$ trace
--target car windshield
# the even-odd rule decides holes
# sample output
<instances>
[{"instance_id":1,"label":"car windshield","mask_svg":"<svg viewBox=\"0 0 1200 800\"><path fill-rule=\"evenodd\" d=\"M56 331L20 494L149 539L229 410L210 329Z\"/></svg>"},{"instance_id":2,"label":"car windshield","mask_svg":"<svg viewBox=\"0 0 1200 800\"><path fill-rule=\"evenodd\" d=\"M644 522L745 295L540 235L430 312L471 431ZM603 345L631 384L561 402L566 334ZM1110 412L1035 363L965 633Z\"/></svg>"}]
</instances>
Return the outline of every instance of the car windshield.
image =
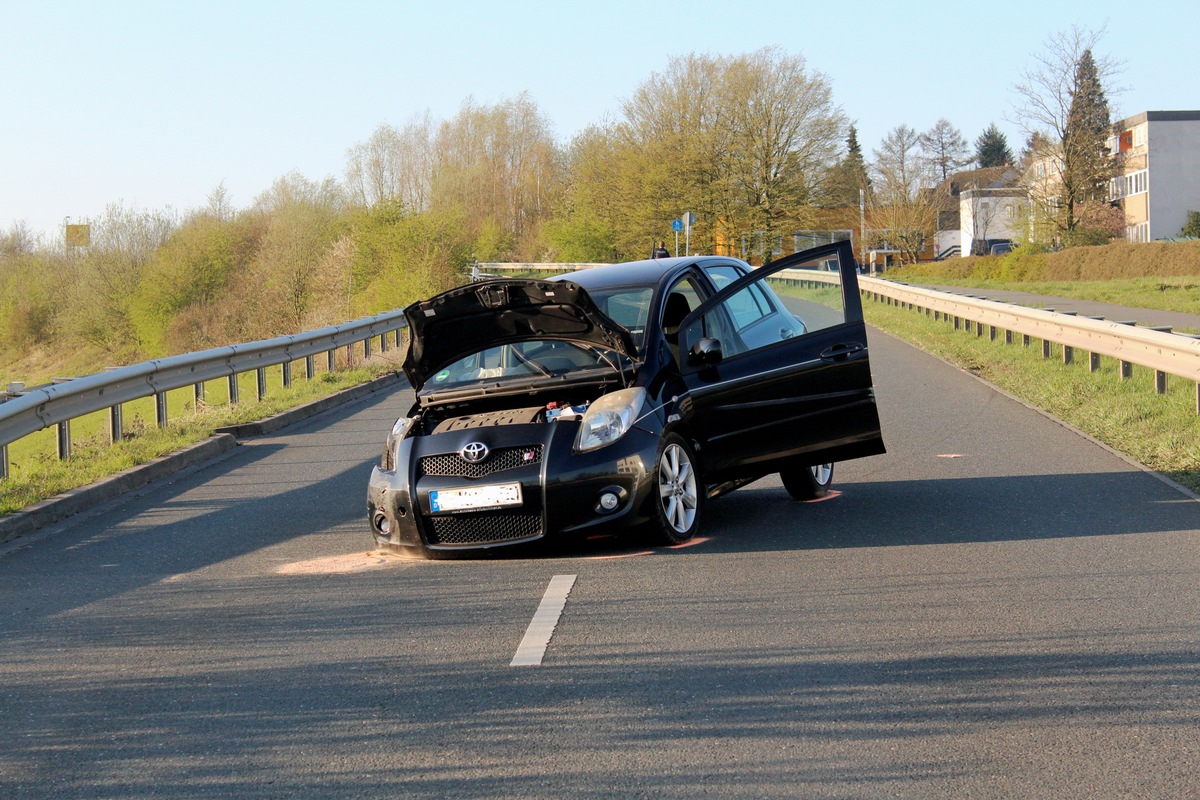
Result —
<instances>
[{"instance_id":1,"label":"car windshield","mask_svg":"<svg viewBox=\"0 0 1200 800\"><path fill-rule=\"evenodd\" d=\"M615 322L629 330L635 344L640 351L643 343L653 291L653 287L641 286L619 286L588 289L588 294L603 313Z\"/></svg>"},{"instance_id":2,"label":"car windshield","mask_svg":"<svg viewBox=\"0 0 1200 800\"><path fill-rule=\"evenodd\" d=\"M580 371L599 369L610 371L629 367L629 360L612 351L593 346L555 340L527 340L489 348L457 360L434 374L424 389L436 391L482 382L492 382L522 379L553 378Z\"/></svg>"}]
</instances>

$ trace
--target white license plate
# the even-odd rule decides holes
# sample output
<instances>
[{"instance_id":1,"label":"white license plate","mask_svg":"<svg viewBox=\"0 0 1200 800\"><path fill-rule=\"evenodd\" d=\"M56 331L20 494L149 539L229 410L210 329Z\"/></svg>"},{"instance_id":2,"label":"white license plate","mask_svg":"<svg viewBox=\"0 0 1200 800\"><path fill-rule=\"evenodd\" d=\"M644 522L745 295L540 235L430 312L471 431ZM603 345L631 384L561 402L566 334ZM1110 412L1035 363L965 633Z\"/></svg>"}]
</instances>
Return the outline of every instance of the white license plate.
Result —
<instances>
[{"instance_id":1,"label":"white license plate","mask_svg":"<svg viewBox=\"0 0 1200 800\"><path fill-rule=\"evenodd\" d=\"M430 504L432 512L457 511L515 506L522 505L521 483L482 486L430 491Z\"/></svg>"}]
</instances>

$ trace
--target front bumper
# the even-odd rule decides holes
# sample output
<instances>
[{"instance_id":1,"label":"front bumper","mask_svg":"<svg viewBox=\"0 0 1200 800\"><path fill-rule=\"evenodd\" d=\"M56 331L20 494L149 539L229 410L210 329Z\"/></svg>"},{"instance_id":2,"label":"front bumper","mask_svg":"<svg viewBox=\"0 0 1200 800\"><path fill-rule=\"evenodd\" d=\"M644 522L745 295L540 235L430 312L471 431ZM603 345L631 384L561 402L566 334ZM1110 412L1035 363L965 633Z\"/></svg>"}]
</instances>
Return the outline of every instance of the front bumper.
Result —
<instances>
[{"instance_id":1,"label":"front bumper","mask_svg":"<svg viewBox=\"0 0 1200 800\"><path fill-rule=\"evenodd\" d=\"M375 467L368 488L368 514L378 546L444 551L484 550L527 543L550 537L597 534L649 522L654 515L652 471L659 441L658 433L635 427L611 445L581 455L572 451L579 421L562 420L549 423L497 426L410 437L401 441L394 471ZM438 513L431 509L430 492L485 485L520 483L523 503L516 507ZM479 465L469 465L457 453L471 441L486 444L490 456ZM607 493L617 496L616 506L608 510L601 505L601 496Z\"/></svg>"}]
</instances>

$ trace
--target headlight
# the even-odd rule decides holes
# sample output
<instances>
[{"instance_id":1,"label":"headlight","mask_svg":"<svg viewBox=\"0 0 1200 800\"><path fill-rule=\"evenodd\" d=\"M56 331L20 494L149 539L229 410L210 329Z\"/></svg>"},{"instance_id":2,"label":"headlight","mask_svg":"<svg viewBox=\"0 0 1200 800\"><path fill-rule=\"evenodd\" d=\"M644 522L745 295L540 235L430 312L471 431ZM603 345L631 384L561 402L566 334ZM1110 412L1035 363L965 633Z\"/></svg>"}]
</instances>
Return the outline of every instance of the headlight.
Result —
<instances>
[{"instance_id":1,"label":"headlight","mask_svg":"<svg viewBox=\"0 0 1200 800\"><path fill-rule=\"evenodd\" d=\"M398 442L403 439L414 422L413 418L400 417L394 425L386 440L380 467L386 470L394 471L396 463Z\"/></svg>"},{"instance_id":2,"label":"headlight","mask_svg":"<svg viewBox=\"0 0 1200 800\"><path fill-rule=\"evenodd\" d=\"M574 448L576 452L587 452L607 445L620 439L639 417L645 398L645 390L641 388L630 388L607 394L592 403L582 418Z\"/></svg>"}]
</instances>

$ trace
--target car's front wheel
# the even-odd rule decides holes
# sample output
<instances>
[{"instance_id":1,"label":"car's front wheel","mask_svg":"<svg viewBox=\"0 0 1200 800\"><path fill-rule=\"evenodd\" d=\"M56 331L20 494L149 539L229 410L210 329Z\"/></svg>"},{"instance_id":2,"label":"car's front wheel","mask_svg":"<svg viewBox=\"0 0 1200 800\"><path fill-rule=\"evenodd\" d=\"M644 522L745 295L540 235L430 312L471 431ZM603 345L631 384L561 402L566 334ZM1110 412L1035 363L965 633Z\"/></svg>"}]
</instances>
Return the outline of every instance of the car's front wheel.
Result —
<instances>
[{"instance_id":1,"label":"car's front wheel","mask_svg":"<svg viewBox=\"0 0 1200 800\"><path fill-rule=\"evenodd\" d=\"M692 539L700 525L704 493L703 484L697 473L695 456L689 444L677 434L668 434L664 438L660 447L655 479L658 498L656 505L659 537L666 544L675 545L684 543Z\"/></svg>"},{"instance_id":2,"label":"car's front wheel","mask_svg":"<svg viewBox=\"0 0 1200 800\"><path fill-rule=\"evenodd\" d=\"M833 478L834 467L832 463L791 468L780 471L780 478L785 488L792 497L797 500L810 500L822 498L828 494Z\"/></svg>"}]
</instances>

